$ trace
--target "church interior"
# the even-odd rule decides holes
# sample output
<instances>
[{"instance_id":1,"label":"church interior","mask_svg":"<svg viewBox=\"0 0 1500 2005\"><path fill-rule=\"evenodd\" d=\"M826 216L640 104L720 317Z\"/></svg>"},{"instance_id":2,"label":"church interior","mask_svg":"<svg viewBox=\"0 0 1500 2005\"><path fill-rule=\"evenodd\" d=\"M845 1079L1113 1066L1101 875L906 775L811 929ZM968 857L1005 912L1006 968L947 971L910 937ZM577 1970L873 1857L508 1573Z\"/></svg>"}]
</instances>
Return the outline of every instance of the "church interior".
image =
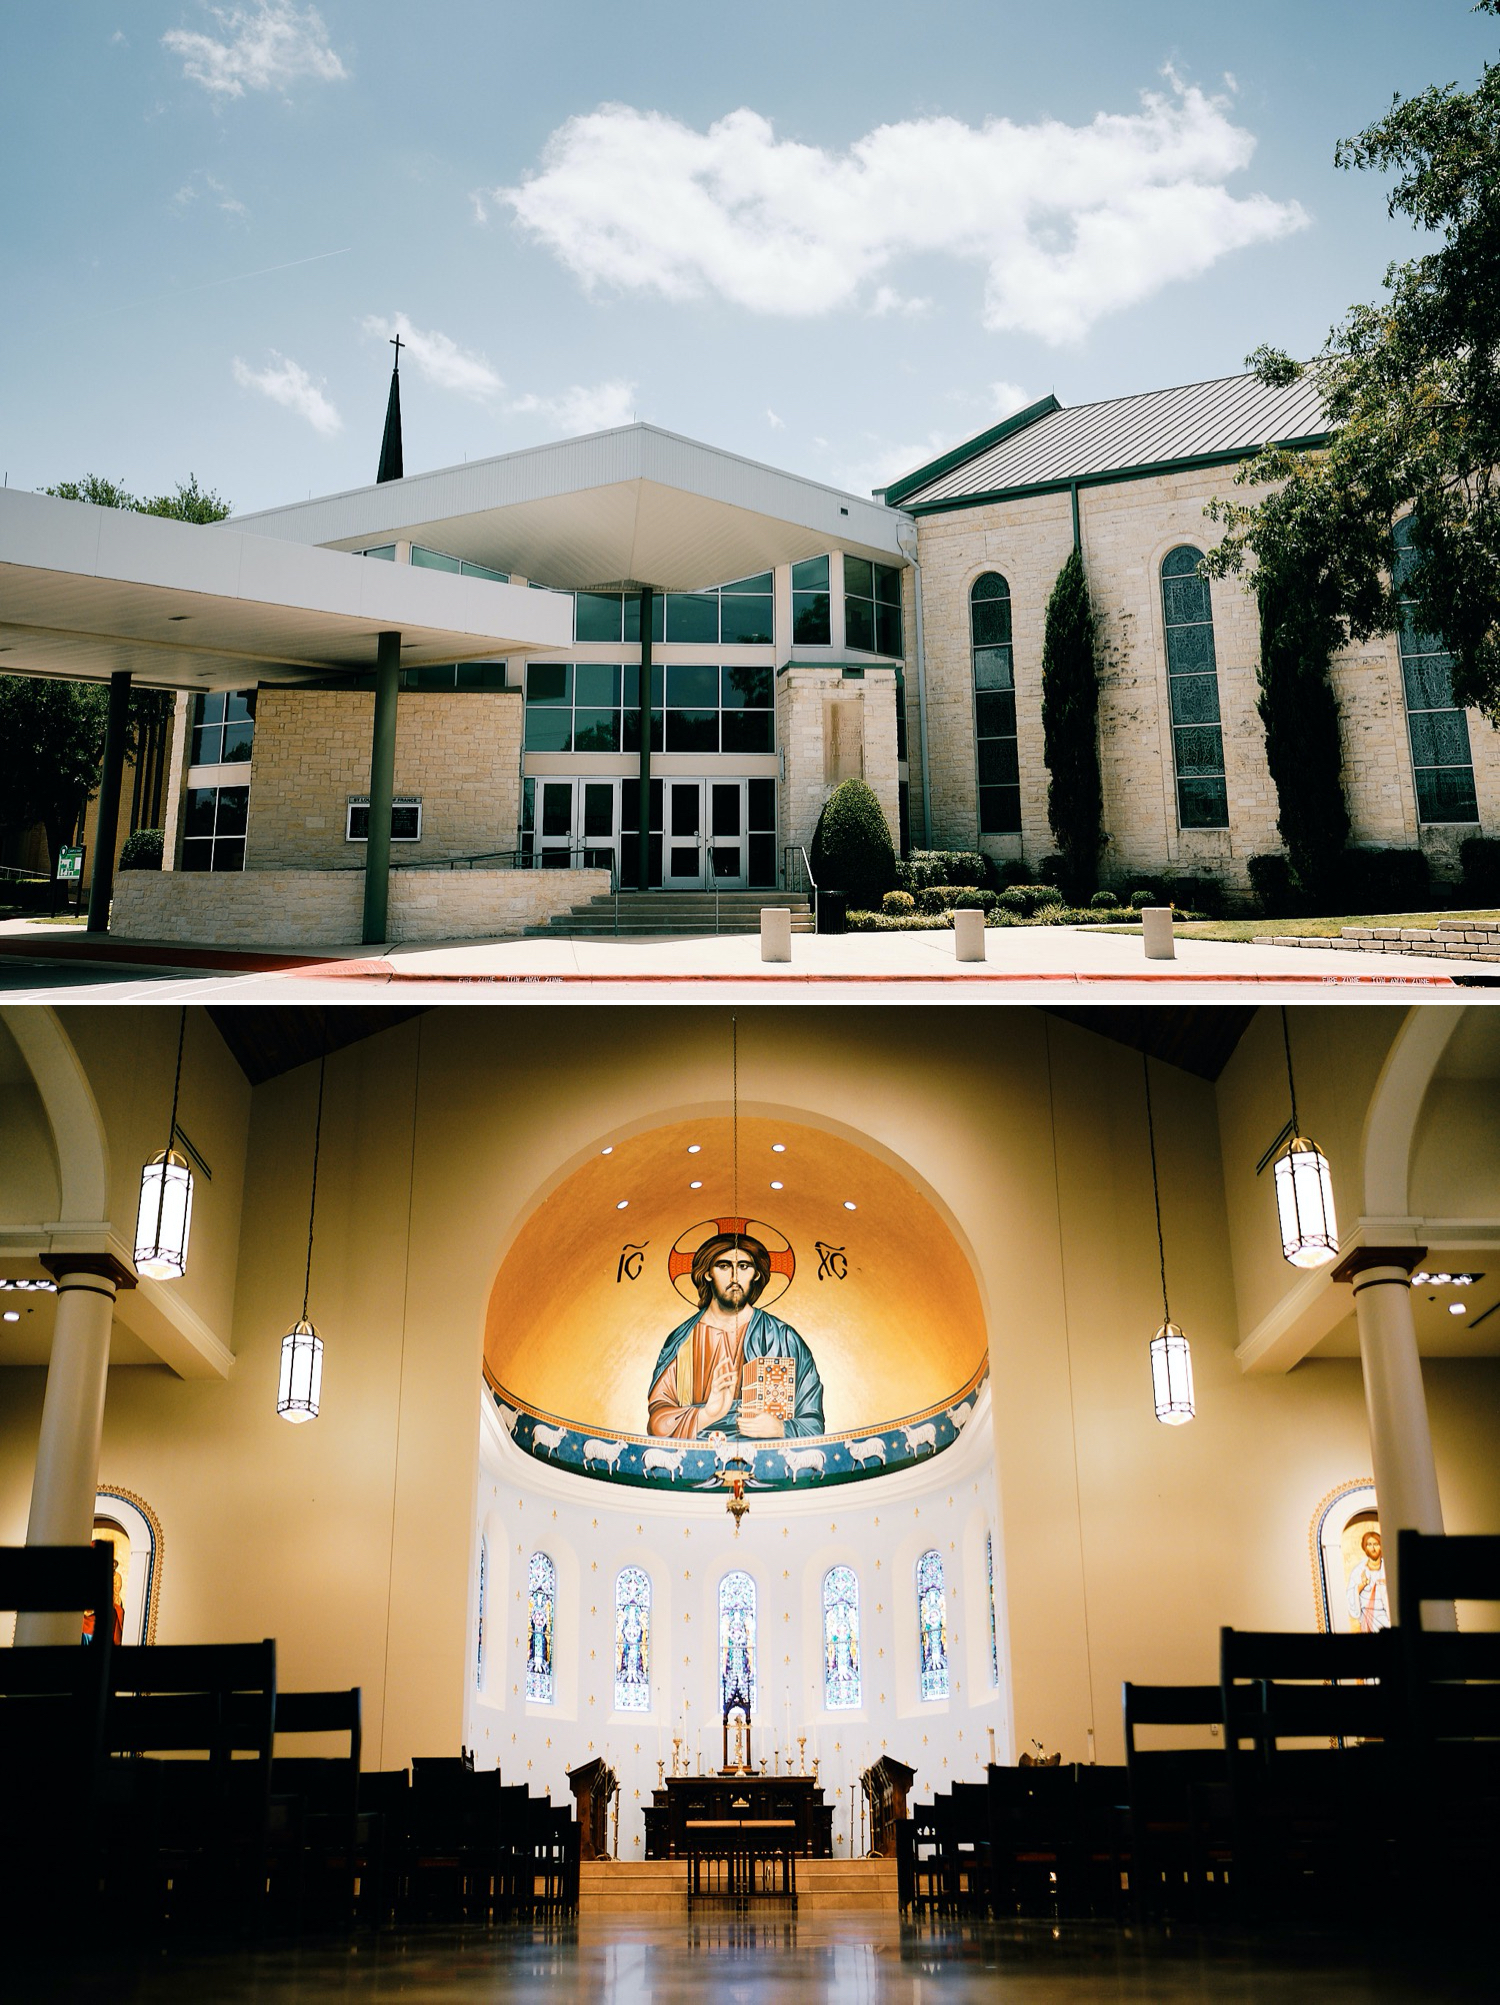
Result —
<instances>
[{"instance_id":1,"label":"church interior","mask_svg":"<svg viewBox=\"0 0 1500 2005\"><path fill-rule=\"evenodd\" d=\"M1280 1007L6 1007L0 1022L0 1749L8 1770L3 1900L32 1995L303 1998L583 1995L658 2001L704 1982L746 1998L1470 1996L1471 1965L1443 1960L1495 1868L1500 1368L1500 1016L1479 1001ZM62 1548L86 1571L48 1585L33 1565Z\"/></svg>"}]
</instances>

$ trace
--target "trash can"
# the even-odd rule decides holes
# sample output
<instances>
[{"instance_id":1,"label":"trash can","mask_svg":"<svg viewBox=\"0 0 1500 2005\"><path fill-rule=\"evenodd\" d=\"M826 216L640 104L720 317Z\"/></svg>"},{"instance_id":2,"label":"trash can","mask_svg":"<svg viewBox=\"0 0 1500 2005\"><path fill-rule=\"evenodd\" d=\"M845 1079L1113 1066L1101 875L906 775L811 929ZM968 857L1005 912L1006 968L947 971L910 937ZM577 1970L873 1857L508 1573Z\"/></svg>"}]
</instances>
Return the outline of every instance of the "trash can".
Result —
<instances>
[{"instance_id":1,"label":"trash can","mask_svg":"<svg viewBox=\"0 0 1500 2005\"><path fill-rule=\"evenodd\" d=\"M846 916L848 904L848 894L840 889L820 889L817 902L817 930L820 934L841 935L846 932Z\"/></svg>"}]
</instances>

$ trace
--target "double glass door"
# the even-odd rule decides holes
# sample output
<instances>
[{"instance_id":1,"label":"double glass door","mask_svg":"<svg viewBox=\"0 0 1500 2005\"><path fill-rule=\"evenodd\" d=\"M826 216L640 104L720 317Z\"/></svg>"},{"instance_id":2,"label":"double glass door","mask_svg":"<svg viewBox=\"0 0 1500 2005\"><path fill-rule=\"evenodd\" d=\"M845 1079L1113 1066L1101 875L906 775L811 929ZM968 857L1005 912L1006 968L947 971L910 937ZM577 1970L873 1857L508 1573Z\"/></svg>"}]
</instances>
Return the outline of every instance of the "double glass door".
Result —
<instances>
[{"instance_id":1,"label":"double glass door","mask_svg":"<svg viewBox=\"0 0 1500 2005\"><path fill-rule=\"evenodd\" d=\"M526 789L534 789L534 802L529 802L531 829L523 829L522 851L534 850L542 868L610 867L617 855L619 782L611 780L595 781L566 778L542 778L525 782Z\"/></svg>"},{"instance_id":2,"label":"double glass door","mask_svg":"<svg viewBox=\"0 0 1500 2005\"><path fill-rule=\"evenodd\" d=\"M674 780L665 781L664 887L671 889L704 888L741 889L748 883L746 781Z\"/></svg>"},{"instance_id":3,"label":"double glass door","mask_svg":"<svg viewBox=\"0 0 1500 2005\"><path fill-rule=\"evenodd\" d=\"M651 782L650 884L669 889L774 888L776 883L775 780L666 777ZM632 888L638 880L638 794L631 780L540 776L523 780L522 853L545 868L618 866L620 884Z\"/></svg>"}]
</instances>

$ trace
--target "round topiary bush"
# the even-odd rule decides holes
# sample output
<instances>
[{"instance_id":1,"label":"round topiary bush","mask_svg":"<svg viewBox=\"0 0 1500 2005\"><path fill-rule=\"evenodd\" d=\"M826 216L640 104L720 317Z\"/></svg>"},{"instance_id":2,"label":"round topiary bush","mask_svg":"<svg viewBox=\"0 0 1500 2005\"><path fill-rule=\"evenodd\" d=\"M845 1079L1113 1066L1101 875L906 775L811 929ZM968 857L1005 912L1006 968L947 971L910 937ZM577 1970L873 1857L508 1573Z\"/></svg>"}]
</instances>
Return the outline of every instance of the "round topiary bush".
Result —
<instances>
[{"instance_id":1,"label":"round topiary bush","mask_svg":"<svg viewBox=\"0 0 1500 2005\"><path fill-rule=\"evenodd\" d=\"M949 891L949 907L953 910L978 909L987 912L993 908L998 894L986 889L970 887L957 887Z\"/></svg>"},{"instance_id":2,"label":"round topiary bush","mask_svg":"<svg viewBox=\"0 0 1500 2005\"><path fill-rule=\"evenodd\" d=\"M1049 883L1030 887L1034 912L1040 912L1047 908L1062 908L1066 903L1062 890L1057 886Z\"/></svg>"},{"instance_id":3,"label":"round topiary bush","mask_svg":"<svg viewBox=\"0 0 1500 2005\"><path fill-rule=\"evenodd\" d=\"M1131 909L1138 912L1150 906L1155 905L1158 901L1154 893L1146 889L1136 889L1130 893L1128 903Z\"/></svg>"},{"instance_id":4,"label":"round topiary bush","mask_svg":"<svg viewBox=\"0 0 1500 2005\"><path fill-rule=\"evenodd\" d=\"M1023 918L1029 915L1032 908L1031 901L1025 889L1017 886L1010 886L1000 891L996 897L996 908L1014 918Z\"/></svg>"},{"instance_id":5,"label":"round topiary bush","mask_svg":"<svg viewBox=\"0 0 1500 2005\"><path fill-rule=\"evenodd\" d=\"M912 914L916 908L916 901L911 892L897 888L886 892L882 900L881 909L887 916L896 917Z\"/></svg>"},{"instance_id":6,"label":"round topiary bush","mask_svg":"<svg viewBox=\"0 0 1500 2005\"><path fill-rule=\"evenodd\" d=\"M896 860L889 828L876 795L865 781L852 777L836 787L825 803L814 833L809 862L819 887L844 891L851 908L875 909L896 881Z\"/></svg>"},{"instance_id":7,"label":"round topiary bush","mask_svg":"<svg viewBox=\"0 0 1500 2005\"><path fill-rule=\"evenodd\" d=\"M160 870L163 864L164 829L143 829L134 830L127 838L120 852L119 870Z\"/></svg>"},{"instance_id":8,"label":"round topiary bush","mask_svg":"<svg viewBox=\"0 0 1500 2005\"><path fill-rule=\"evenodd\" d=\"M1094 893L1089 901L1090 909L1097 911L1109 911L1118 909L1118 902L1114 893L1103 890Z\"/></svg>"}]
</instances>

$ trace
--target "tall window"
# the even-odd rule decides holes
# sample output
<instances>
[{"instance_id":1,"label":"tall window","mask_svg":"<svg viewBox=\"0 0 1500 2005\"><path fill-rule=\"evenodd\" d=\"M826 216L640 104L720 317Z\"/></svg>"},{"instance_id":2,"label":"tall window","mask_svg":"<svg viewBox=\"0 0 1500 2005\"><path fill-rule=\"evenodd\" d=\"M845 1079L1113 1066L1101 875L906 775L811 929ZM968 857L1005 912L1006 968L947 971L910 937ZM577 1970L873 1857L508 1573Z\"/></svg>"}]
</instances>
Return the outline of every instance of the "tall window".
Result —
<instances>
[{"instance_id":1,"label":"tall window","mask_svg":"<svg viewBox=\"0 0 1500 2005\"><path fill-rule=\"evenodd\" d=\"M248 786L232 787L195 787L187 789L183 827L182 868L186 871L239 871L244 869L249 791Z\"/></svg>"},{"instance_id":2,"label":"tall window","mask_svg":"<svg viewBox=\"0 0 1500 2005\"><path fill-rule=\"evenodd\" d=\"M529 1700L550 1704L555 1700L555 1663L554 1659L556 1582L556 1566L545 1553L537 1552L530 1557L528 1581L529 1607L529 1635L525 1693Z\"/></svg>"},{"instance_id":3,"label":"tall window","mask_svg":"<svg viewBox=\"0 0 1500 2005\"><path fill-rule=\"evenodd\" d=\"M980 833L1019 833L1021 826L1016 713L1014 686L1010 588L1005 577L990 571L976 580L970 592L971 643L978 777L979 825Z\"/></svg>"},{"instance_id":4,"label":"tall window","mask_svg":"<svg viewBox=\"0 0 1500 2005\"><path fill-rule=\"evenodd\" d=\"M997 1621L994 1581L993 1533L986 1531L986 1577L989 1624L990 1666L990 1683L992 1689L998 1689L999 1679Z\"/></svg>"},{"instance_id":5,"label":"tall window","mask_svg":"<svg viewBox=\"0 0 1500 2005\"><path fill-rule=\"evenodd\" d=\"M920 1689L923 1701L945 1699L949 1696L948 1647L943 1563L937 1550L929 1550L918 1560L916 1572L919 1623Z\"/></svg>"},{"instance_id":6,"label":"tall window","mask_svg":"<svg viewBox=\"0 0 1500 2005\"><path fill-rule=\"evenodd\" d=\"M1399 643L1419 822L1426 824L1478 822L1478 815L1467 716L1454 702L1451 677L1452 661L1439 636L1421 633L1416 627L1413 603L1403 589L1419 561L1409 516L1395 526L1394 581L1402 599Z\"/></svg>"},{"instance_id":7,"label":"tall window","mask_svg":"<svg viewBox=\"0 0 1500 2005\"><path fill-rule=\"evenodd\" d=\"M1170 710L1180 826L1184 828L1227 828L1228 816L1220 706L1209 585L1198 573L1201 552L1181 545L1163 559L1161 575Z\"/></svg>"},{"instance_id":8,"label":"tall window","mask_svg":"<svg viewBox=\"0 0 1500 2005\"><path fill-rule=\"evenodd\" d=\"M900 570L846 555L844 562L846 644L850 650L899 657L902 653L901 591Z\"/></svg>"},{"instance_id":9,"label":"tall window","mask_svg":"<svg viewBox=\"0 0 1500 2005\"><path fill-rule=\"evenodd\" d=\"M252 753L257 691L253 689L201 693L195 696L192 717L190 762L192 766L248 762Z\"/></svg>"},{"instance_id":10,"label":"tall window","mask_svg":"<svg viewBox=\"0 0 1500 2005\"><path fill-rule=\"evenodd\" d=\"M825 1706L830 1709L859 1707L861 1703L861 1688L858 1584L854 1571L845 1565L835 1565L825 1574L823 1584L823 1617Z\"/></svg>"},{"instance_id":11,"label":"tall window","mask_svg":"<svg viewBox=\"0 0 1500 2005\"><path fill-rule=\"evenodd\" d=\"M828 646L831 642L830 594L830 561L826 555L794 564L791 570L793 629L793 644Z\"/></svg>"},{"instance_id":12,"label":"tall window","mask_svg":"<svg viewBox=\"0 0 1500 2005\"><path fill-rule=\"evenodd\" d=\"M614 1694L616 1711L650 1711L650 1638L651 1586L649 1577L642 1569L632 1566L621 1569L615 1584L615 1673Z\"/></svg>"},{"instance_id":13,"label":"tall window","mask_svg":"<svg viewBox=\"0 0 1500 2005\"><path fill-rule=\"evenodd\" d=\"M482 1536L479 1554L478 1597L478 1612L475 1673L476 1679L476 1689L483 1691L485 1663L485 1630L488 1572L488 1558L487 1539Z\"/></svg>"},{"instance_id":14,"label":"tall window","mask_svg":"<svg viewBox=\"0 0 1500 2005\"><path fill-rule=\"evenodd\" d=\"M721 1695L721 1712L735 1693L748 1696L752 1714L755 1708L757 1598L754 1580L744 1571L733 1571L723 1576L719 1588L719 1644Z\"/></svg>"}]
</instances>

